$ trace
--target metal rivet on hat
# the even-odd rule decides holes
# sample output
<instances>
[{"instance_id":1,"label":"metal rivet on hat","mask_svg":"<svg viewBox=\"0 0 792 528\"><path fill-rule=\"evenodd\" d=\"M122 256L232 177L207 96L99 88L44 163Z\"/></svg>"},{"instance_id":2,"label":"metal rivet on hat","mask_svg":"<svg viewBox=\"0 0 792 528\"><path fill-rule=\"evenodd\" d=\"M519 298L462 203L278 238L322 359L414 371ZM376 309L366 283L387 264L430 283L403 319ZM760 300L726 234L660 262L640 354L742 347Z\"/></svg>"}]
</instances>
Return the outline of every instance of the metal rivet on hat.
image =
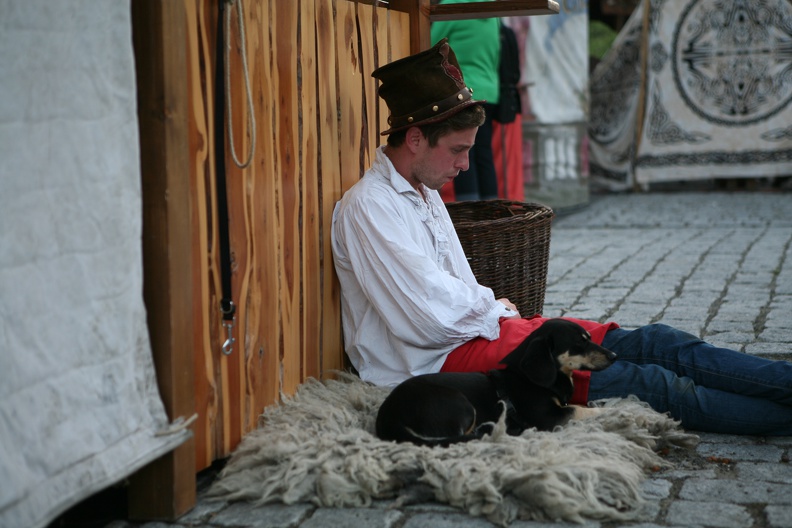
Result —
<instances>
[{"instance_id":1,"label":"metal rivet on hat","mask_svg":"<svg viewBox=\"0 0 792 528\"><path fill-rule=\"evenodd\" d=\"M411 115L410 118L409 116L407 120L410 124L411 123L415 120L414 119Z\"/></svg>"},{"instance_id":2,"label":"metal rivet on hat","mask_svg":"<svg viewBox=\"0 0 792 528\"><path fill-rule=\"evenodd\" d=\"M458 94L457 99L461 101L464 97L462 94Z\"/></svg>"},{"instance_id":3,"label":"metal rivet on hat","mask_svg":"<svg viewBox=\"0 0 792 528\"><path fill-rule=\"evenodd\" d=\"M434 105L432 108L433 111L436 112L440 109L439 108L437 105Z\"/></svg>"}]
</instances>

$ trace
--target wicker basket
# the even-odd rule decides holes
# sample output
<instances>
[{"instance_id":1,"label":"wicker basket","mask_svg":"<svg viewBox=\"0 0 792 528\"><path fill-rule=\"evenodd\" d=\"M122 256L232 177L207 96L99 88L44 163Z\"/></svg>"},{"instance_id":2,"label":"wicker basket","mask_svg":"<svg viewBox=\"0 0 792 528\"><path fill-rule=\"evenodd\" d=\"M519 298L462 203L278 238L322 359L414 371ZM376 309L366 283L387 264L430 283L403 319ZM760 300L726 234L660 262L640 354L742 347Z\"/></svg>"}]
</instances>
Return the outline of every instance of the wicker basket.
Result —
<instances>
[{"instance_id":1,"label":"wicker basket","mask_svg":"<svg viewBox=\"0 0 792 528\"><path fill-rule=\"evenodd\" d=\"M551 208L540 204L501 200L452 202L446 205L473 272L480 284L490 287L494 291L496 298L507 298L515 304L523 317L542 313L545 294L549 255L551 222L554 214Z\"/></svg>"}]
</instances>

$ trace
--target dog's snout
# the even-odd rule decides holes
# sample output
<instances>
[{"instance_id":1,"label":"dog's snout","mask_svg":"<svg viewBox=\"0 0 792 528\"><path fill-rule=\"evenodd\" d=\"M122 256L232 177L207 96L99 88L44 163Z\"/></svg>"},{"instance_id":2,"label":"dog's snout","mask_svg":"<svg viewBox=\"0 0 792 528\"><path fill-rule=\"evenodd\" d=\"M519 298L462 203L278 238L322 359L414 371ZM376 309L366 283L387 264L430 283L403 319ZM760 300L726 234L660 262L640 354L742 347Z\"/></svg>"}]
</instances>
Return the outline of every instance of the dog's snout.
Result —
<instances>
[{"instance_id":1,"label":"dog's snout","mask_svg":"<svg viewBox=\"0 0 792 528\"><path fill-rule=\"evenodd\" d=\"M617 354L610 350L600 346L592 344L594 348L589 356L590 359L589 370L601 370L608 367L614 363L617 358Z\"/></svg>"},{"instance_id":2,"label":"dog's snout","mask_svg":"<svg viewBox=\"0 0 792 528\"><path fill-rule=\"evenodd\" d=\"M608 365L612 364L618 357L616 353L601 346L599 351L606 361Z\"/></svg>"}]
</instances>

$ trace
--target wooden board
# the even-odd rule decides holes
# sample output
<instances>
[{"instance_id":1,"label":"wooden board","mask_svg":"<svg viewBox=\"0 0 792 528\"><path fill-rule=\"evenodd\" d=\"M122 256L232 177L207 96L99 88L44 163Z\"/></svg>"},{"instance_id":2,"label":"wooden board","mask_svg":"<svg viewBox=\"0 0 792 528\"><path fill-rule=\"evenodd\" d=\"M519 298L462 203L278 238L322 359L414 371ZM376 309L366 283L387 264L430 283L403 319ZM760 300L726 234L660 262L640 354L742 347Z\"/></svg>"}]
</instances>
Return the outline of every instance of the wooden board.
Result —
<instances>
[{"instance_id":1,"label":"wooden board","mask_svg":"<svg viewBox=\"0 0 792 528\"><path fill-rule=\"evenodd\" d=\"M318 73L315 24L316 6L312 0L302 4L300 14L300 27L309 29L301 32L298 61L301 66L299 90L299 114L303 117L300 129L301 201L301 265L303 274L301 286L302 298L302 353L303 370L300 381L307 377L319 378L321 374L323 296L322 285L322 247L319 234L321 222L319 167L318 92Z\"/></svg>"},{"instance_id":2,"label":"wooden board","mask_svg":"<svg viewBox=\"0 0 792 528\"><path fill-rule=\"evenodd\" d=\"M132 5L133 42L136 59L136 76L139 81L138 94L143 215L143 295L147 310L147 321L159 392L169 419L189 418L195 410L194 394L192 304L193 300L191 235L192 205L189 162L188 88L184 81L186 75L187 35L185 6L182 2L150 3L137 2ZM191 440L141 469L129 479L129 518L176 518L195 504L195 443Z\"/></svg>"},{"instance_id":3,"label":"wooden board","mask_svg":"<svg viewBox=\"0 0 792 528\"><path fill-rule=\"evenodd\" d=\"M431 22L497 17L547 15L559 13L560 6L555 0L499 0L495 2L482 1L459 4L440 4L431 6L429 10L429 17Z\"/></svg>"},{"instance_id":4,"label":"wooden board","mask_svg":"<svg viewBox=\"0 0 792 528\"><path fill-rule=\"evenodd\" d=\"M274 29L269 21L273 15L273 0L250 3L246 32L248 36L248 53L256 121L257 138L255 154L247 184L246 199L251 216L250 236L255 260L252 264L253 270L246 288L248 317L246 327L240 331L240 338L246 342L245 389L247 397L246 416L243 433L255 427L262 409L278 399L280 388L279 370L282 338L282 325L277 315L280 309L280 300L277 294L280 282L278 215L277 199L279 182L276 176L276 159L277 137L272 125L277 104L273 56L274 51L270 45Z\"/></svg>"},{"instance_id":5,"label":"wooden board","mask_svg":"<svg viewBox=\"0 0 792 528\"><path fill-rule=\"evenodd\" d=\"M322 304L320 369L323 373L343 368L342 336L339 286L332 263L331 236L332 215L336 203L342 194L341 175L338 157L334 153L339 152L339 139L338 90L336 36L337 27L333 15L335 2L315 0L315 17L317 81L318 116L317 123L319 142L319 156L318 163L320 198L320 222L319 231L322 260L321 281Z\"/></svg>"}]
</instances>

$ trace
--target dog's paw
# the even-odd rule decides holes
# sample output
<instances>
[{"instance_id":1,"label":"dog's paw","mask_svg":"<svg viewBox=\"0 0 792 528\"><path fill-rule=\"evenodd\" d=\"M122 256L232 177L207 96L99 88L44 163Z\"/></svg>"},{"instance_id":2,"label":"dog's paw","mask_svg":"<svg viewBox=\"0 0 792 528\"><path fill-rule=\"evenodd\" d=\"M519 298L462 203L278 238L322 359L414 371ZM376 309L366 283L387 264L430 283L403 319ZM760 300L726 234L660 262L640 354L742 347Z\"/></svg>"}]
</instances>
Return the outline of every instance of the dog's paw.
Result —
<instances>
[{"instance_id":1,"label":"dog's paw","mask_svg":"<svg viewBox=\"0 0 792 528\"><path fill-rule=\"evenodd\" d=\"M603 413L605 409L598 407L584 407L576 405L569 406L573 409L572 420L580 420L589 419L597 416Z\"/></svg>"}]
</instances>

